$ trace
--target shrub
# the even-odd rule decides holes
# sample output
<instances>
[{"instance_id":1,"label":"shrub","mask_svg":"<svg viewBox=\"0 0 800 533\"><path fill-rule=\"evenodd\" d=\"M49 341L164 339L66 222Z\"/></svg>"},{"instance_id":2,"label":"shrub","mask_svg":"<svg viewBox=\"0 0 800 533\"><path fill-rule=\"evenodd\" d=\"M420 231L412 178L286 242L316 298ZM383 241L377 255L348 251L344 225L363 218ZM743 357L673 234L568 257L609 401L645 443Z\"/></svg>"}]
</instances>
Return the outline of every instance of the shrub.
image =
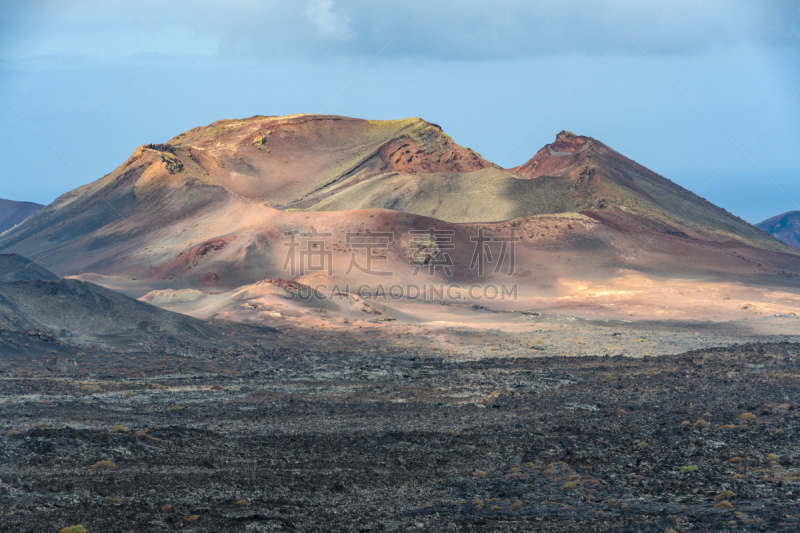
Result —
<instances>
[{"instance_id":1,"label":"shrub","mask_svg":"<svg viewBox=\"0 0 800 533\"><path fill-rule=\"evenodd\" d=\"M21 432L17 430L10 430L7 435L10 436L19 435Z\"/></svg>"},{"instance_id":2,"label":"shrub","mask_svg":"<svg viewBox=\"0 0 800 533\"><path fill-rule=\"evenodd\" d=\"M174 510L174 506L170 504L168 504L161 507L162 512L163 511L167 511Z\"/></svg>"},{"instance_id":3,"label":"shrub","mask_svg":"<svg viewBox=\"0 0 800 533\"><path fill-rule=\"evenodd\" d=\"M133 397L137 396L136 395L135 393L128 391L130 392L125 393L125 395L124 396L128 398Z\"/></svg>"},{"instance_id":4,"label":"shrub","mask_svg":"<svg viewBox=\"0 0 800 533\"><path fill-rule=\"evenodd\" d=\"M740 419L748 421L752 420L756 420L758 418L753 413L745 412L740 415Z\"/></svg>"},{"instance_id":5,"label":"shrub","mask_svg":"<svg viewBox=\"0 0 800 533\"><path fill-rule=\"evenodd\" d=\"M698 428L700 429L709 427L709 423L705 420L703 419L698 419L693 425L694 428Z\"/></svg>"},{"instance_id":6,"label":"shrub","mask_svg":"<svg viewBox=\"0 0 800 533\"><path fill-rule=\"evenodd\" d=\"M734 506L729 502L725 500L724 500L715 505L716 508L726 509Z\"/></svg>"},{"instance_id":7,"label":"shrub","mask_svg":"<svg viewBox=\"0 0 800 533\"><path fill-rule=\"evenodd\" d=\"M737 480L747 479L747 476L743 474L735 474L732 478L732 479Z\"/></svg>"},{"instance_id":8,"label":"shrub","mask_svg":"<svg viewBox=\"0 0 800 533\"><path fill-rule=\"evenodd\" d=\"M73 526L69 526L64 528L60 530L60 533L87 533L87 531L85 527L81 525L75 525Z\"/></svg>"},{"instance_id":9,"label":"shrub","mask_svg":"<svg viewBox=\"0 0 800 533\"><path fill-rule=\"evenodd\" d=\"M715 497L718 500L727 500L732 498L736 495L732 491L725 489L727 490L724 490Z\"/></svg>"},{"instance_id":10,"label":"shrub","mask_svg":"<svg viewBox=\"0 0 800 533\"><path fill-rule=\"evenodd\" d=\"M646 448L650 445L646 442L639 442L637 445L637 447L642 448Z\"/></svg>"},{"instance_id":11,"label":"shrub","mask_svg":"<svg viewBox=\"0 0 800 533\"><path fill-rule=\"evenodd\" d=\"M198 520L201 517L198 515L191 515L185 519L186 521L191 522Z\"/></svg>"},{"instance_id":12,"label":"shrub","mask_svg":"<svg viewBox=\"0 0 800 533\"><path fill-rule=\"evenodd\" d=\"M178 405L173 405L175 406L170 407L170 410L177 411L175 410L180 410L184 409L183 407Z\"/></svg>"},{"instance_id":13,"label":"shrub","mask_svg":"<svg viewBox=\"0 0 800 533\"><path fill-rule=\"evenodd\" d=\"M235 502L235 503L240 505L244 505L248 506L252 504L243 499L241 499Z\"/></svg>"},{"instance_id":14,"label":"shrub","mask_svg":"<svg viewBox=\"0 0 800 533\"><path fill-rule=\"evenodd\" d=\"M214 391L220 390L224 390L224 387L218 384L215 384L210 387L210 390L216 390Z\"/></svg>"},{"instance_id":15,"label":"shrub","mask_svg":"<svg viewBox=\"0 0 800 533\"><path fill-rule=\"evenodd\" d=\"M110 430L111 433L127 433L128 430L121 424L119 424Z\"/></svg>"},{"instance_id":16,"label":"shrub","mask_svg":"<svg viewBox=\"0 0 800 533\"><path fill-rule=\"evenodd\" d=\"M770 461L777 461L778 459L778 455L773 453L769 453L766 458Z\"/></svg>"},{"instance_id":17,"label":"shrub","mask_svg":"<svg viewBox=\"0 0 800 533\"><path fill-rule=\"evenodd\" d=\"M680 471L684 473L694 472L698 470L698 467L695 465L689 465L682 467Z\"/></svg>"},{"instance_id":18,"label":"shrub","mask_svg":"<svg viewBox=\"0 0 800 533\"><path fill-rule=\"evenodd\" d=\"M513 511L518 511L522 509L523 505L521 501L519 499L512 504L511 509Z\"/></svg>"},{"instance_id":19,"label":"shrub","mask_svg":"<svg viewBox=\"0 0 800 533\"><path fill-rule=\"evenodd\" d=\"M730 459L729 460L730 463L741 463L745 460L741 457L737 456Z\"/></svg>"},{"instance_id":20,"label":"shrub","mask_svg":"<svg viewBox=\"0 0 800 533\"><path fill-rule=\"evenodd\" d=\"M576 483L572 481L565 483L562 488L564 489L562 490L575 490L577 487L577 483Z\"/></svg>"},{"instance_id":21,"label":"shrub","mask_svg":"<svg viewBox=\"0 0 800 533\"><path fill-rule=\"evenodd\" d=\"M106 498L106 501L110 503L119 503L123 501L123 498L121 497L115 496L111 496Z\"/></svg>"},{"instance_id":22,"label":"shrub","mask_svg":"<svg viewBox=\"0 0 800 533\"><path fill-rule=\"evenodd\" d=\"M102 460L92 465L91 466L90 468L94 469L105 468L114 468L118 465L110 461L106 460Z\"/></svg>"}]
</instances>

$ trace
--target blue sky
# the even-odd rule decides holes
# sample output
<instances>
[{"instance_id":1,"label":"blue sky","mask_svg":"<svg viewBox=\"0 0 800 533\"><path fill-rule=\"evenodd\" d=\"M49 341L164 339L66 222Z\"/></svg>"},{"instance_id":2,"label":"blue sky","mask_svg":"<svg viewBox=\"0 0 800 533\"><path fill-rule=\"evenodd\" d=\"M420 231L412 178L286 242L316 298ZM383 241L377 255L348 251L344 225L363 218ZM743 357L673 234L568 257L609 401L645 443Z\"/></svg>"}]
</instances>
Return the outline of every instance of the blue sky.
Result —
<instances>
[{"instance_id":1,"label":"blue sky","mask_svg":"<svg viewBox=\"0 0 800 533\"><path fill-rule=\"evenodd\" d=\"M324 113L378 119L418 116L441 125L459 143L506 167L522 164L563 129L593 137L751 222L800 207L800 1L579 0L560 2L529 0L292 0L174 0L169 2L146 0L10 0L0 5L0 156L3 162L0 198L48 203L63 193L110 172L140 144L165 141L180 132L224 118L301 113Z\"/></svg>"}]
</instances>

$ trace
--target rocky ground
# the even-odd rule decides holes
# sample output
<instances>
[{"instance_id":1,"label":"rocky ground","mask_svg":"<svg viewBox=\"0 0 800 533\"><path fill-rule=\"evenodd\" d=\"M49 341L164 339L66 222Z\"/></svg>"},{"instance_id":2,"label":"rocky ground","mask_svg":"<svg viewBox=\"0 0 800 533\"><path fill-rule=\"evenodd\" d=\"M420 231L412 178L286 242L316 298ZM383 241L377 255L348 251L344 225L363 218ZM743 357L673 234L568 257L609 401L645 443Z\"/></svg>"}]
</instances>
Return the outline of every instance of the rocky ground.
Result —
<instances>
[{"instance_id":1,"label":"rocky ground","mask_svg":"<svg viewBox=\"0 0 800 533\"><path fill-rule=\"evenodd\" d=\"M205 361L174 358L153 367L104 367L81 373L55 355L42 365L22 362L0 366L0 531L42 533L82 524L88 532L224 531L228 532L317 531L792 531L800 527L800 347L792 343L738 345L656 357L541 357L465 360L444 353L381 348L361 351L260 350L245 356L218 354Z\"/></svg>"}]
</instances>

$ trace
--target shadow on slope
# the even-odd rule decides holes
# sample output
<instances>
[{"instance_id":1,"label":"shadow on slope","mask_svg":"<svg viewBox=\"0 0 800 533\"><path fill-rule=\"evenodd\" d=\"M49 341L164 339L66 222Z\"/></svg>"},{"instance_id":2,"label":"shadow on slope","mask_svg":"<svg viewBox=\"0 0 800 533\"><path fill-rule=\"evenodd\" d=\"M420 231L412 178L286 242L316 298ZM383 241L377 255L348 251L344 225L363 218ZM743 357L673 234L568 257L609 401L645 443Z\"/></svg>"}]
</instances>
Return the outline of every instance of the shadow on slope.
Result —
<instances>
[{"instance_id":1,"label":"shadow on slope","mask_svg":"<svg viewBox=\"0 0 800 533\"><path fill-rule=\"evenodd\" d=\"M17 281L40 280L60 280L59 276L18 254L0 254L0 283L4 283Z\"/></svg>"},{"instance_id":2,"label":"shadow on slope","mask_svg":"<svg viewBox=\"0 0 800 533\"><path fill-rule=\"evenodd\" d=\"M66 279L58 281L35 280L0 284L0 328L13 331L41 331L68 344L126 351L146 351L161 349L187 354L197 354L207 347L222 345L217 340L224 336L225 325L201 320L162 309L133 299L92 283ZM268 327L247 326L238 328L248 337L270 338L278 331ZM0 352L10 348L0 344Z\"/></svg>"}]
</instances>

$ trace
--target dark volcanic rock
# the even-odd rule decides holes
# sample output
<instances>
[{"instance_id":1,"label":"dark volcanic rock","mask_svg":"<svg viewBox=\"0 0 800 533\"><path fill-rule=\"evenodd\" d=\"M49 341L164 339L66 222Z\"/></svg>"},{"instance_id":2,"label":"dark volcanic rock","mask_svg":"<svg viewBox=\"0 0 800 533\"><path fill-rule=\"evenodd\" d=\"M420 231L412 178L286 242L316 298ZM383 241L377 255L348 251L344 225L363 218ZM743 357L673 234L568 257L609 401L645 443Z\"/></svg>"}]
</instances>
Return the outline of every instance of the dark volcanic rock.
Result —
<instances>
[{"instance_id":1,"label":"dark volcanic rock","mask_svg":"<svg viewBox=\"0 0 800 533\"><path fill-rule=\"evenodd\" d=\"M254 357L220 357L204 372L180 372L182 357L158 356L171 373L127 378L87 373L79 381L44 366L4 365L0 370L4 384L0 399L0 531L54 531L78 523L93 531L606 531L663 533L667 531L796 531L800 522L798 443L800 349L794 343L735 346L639 360L612 358L533 358L461 362L402 351L340 352L277 350Z\"/></svg>"},{"instance_id":2,"label":"dark volcanic rock","mask_svg":"<svg viewBox=\"0 0 800 533\"><path fill-rule=\"evenodd\" d=\"M212 340L224 337L219 325L178 313L168 311L128 297L92 283L65 279L50 281L40 280L0 283L0 329L22 333L41 330L65 343L82 348L104 348L122 351L150 351L160 348L188 355L197 355L207 350ZM242 326L235 327L243 334L242 338L252 337L269 338L277 334L277 330L266 326ZM11 349L24 356L21 344L5 345L0 340L0 355L7 355Z\"/></svg>"}]
</instances>

